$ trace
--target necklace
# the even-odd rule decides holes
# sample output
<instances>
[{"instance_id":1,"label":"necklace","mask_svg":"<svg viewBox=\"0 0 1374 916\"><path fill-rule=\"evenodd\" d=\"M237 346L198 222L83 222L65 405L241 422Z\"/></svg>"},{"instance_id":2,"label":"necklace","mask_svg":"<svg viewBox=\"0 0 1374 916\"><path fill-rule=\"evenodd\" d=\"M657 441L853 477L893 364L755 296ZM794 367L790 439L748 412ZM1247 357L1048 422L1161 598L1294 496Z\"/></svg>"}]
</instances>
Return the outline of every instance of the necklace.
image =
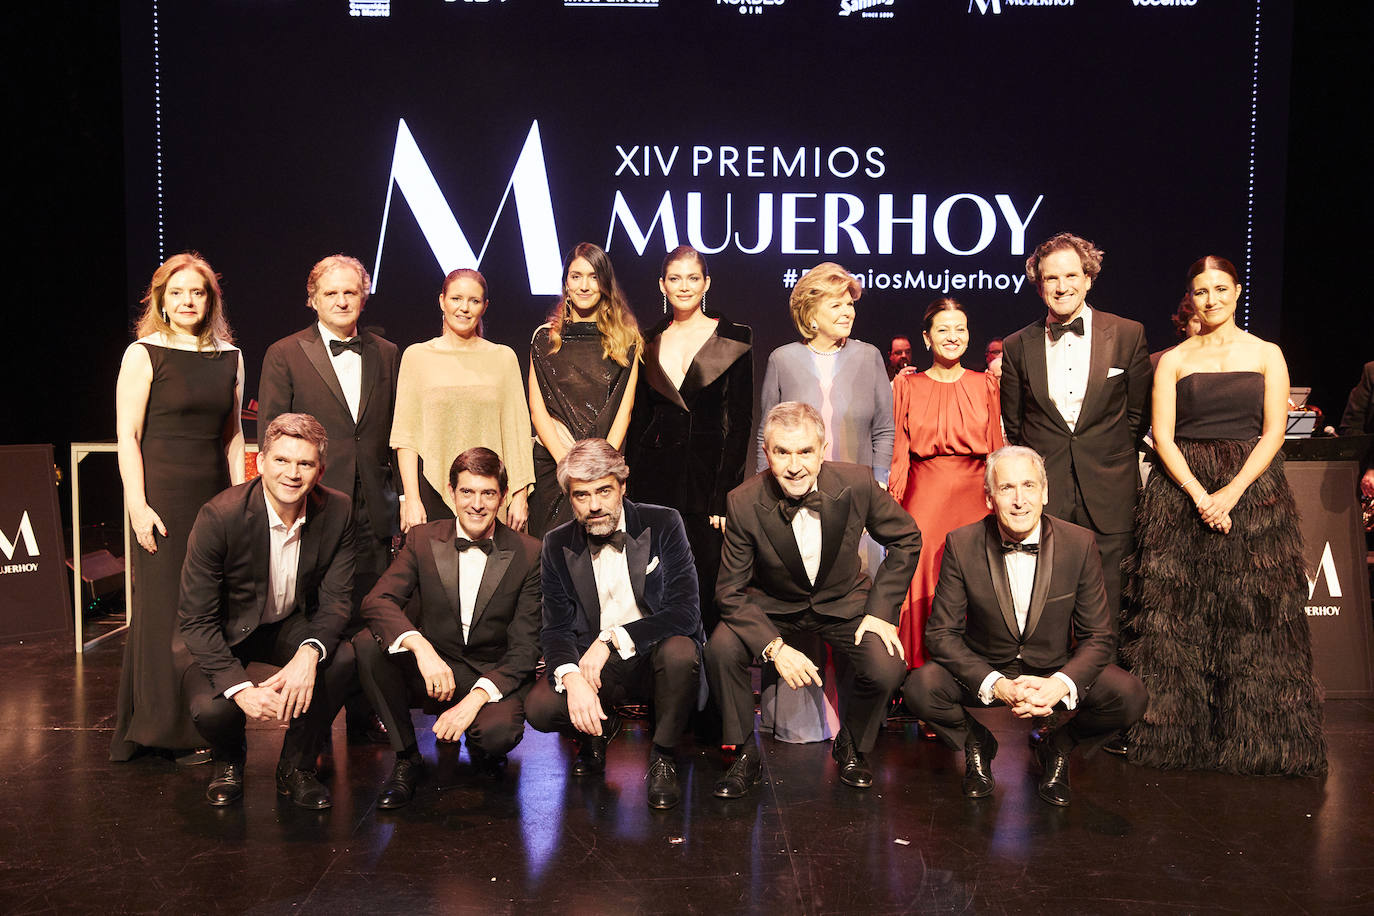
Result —
<instances>
[{"instance_id":1,"label":"necklace","mask_svg":"<svg viewBox=\"0 0 1374 916\"><path fill-rule=\"evenodd\" d=\"M810 350L818 355L834 355L844 348L847 342L848 338L843 338L834 349L823 351L816 348L811 340L805 341L806 345Z\"/></svg>"}]
</instances>

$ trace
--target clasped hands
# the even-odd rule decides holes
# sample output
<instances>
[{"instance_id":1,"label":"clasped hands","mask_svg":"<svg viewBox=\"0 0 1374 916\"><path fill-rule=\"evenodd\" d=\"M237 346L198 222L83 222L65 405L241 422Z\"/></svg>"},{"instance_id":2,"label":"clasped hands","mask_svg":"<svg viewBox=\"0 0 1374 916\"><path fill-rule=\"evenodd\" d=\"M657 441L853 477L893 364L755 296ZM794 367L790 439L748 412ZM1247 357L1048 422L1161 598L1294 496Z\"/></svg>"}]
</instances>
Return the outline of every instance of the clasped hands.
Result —
<instances>
[{"instance_id":1,"label":"clasped hands","mask_svg":"<svg viewBox=\"0 0 1374 916\"><path fill-rule=\"evenodd\" d=\"M1239 497L1238 493L1233 495L1229 487L1222 487L1214 493L1206 493L1195 501L1195 505L1203 522L1213 529L1226 535L1231 529L1230 512L1234 507Z\"/></svg>"},{"instance_id":2,"label":"clasped hands","mask_svg":"<svg viewBox=\"0 0 1374 916\"><path fill-rule=\"evenodd\" d=\"M1068 695L1069 687L1061 678L1021 675L1014 679L1002 677L993 684L992 695L1012 709L1013 714L1020 718L1042 717L1050 715L1054 706Z\"/></svg>"},{"instance_id":3,"label":"clasped hands","mask_svg":"<svg viewBox=\"0 0 1374 916\"><path fill-rule=\"evenodd\" d=\"M235 692L232 698L249 718L261 721L274 719L288 721L307 712L312 700L319 654L312 645L301 645L290 662L260 684Z\"/></svg>"}]
</instances>

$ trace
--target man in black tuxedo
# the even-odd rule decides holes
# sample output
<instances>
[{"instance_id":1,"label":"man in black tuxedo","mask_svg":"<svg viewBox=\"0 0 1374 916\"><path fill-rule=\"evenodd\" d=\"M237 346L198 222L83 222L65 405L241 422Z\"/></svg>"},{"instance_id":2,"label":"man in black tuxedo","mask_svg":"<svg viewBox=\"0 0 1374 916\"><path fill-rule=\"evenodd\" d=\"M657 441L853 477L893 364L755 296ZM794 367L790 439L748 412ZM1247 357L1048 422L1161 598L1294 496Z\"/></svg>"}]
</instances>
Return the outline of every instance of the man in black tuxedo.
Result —
<instances>
[{"instance_id":1,"label":"man in black tuxedo","mask_svg":"<svg viewBox=\"0 0 1374 916\"><path fill-rule=\"evenodd\" d=\"M413 527L402 550L361 605L367 627L353 638L362 688L381 715L398 759L377 801L381 809L399 808L412 800L423 766L409 709L420 702L441 710L433 728L437 740L457 743L466 731L470 761L495 774L524 735L524 701L540 656L540 542L499 522L496 514L509 488L506 468L494 451L479 446L459 454L449 470L449 490L458 517Z\"/></svg>"},{"instance_id":2,"label":"man in black tuxedo","mask_svg":"<svg viewBox=\"0 0 1374 916\"><path fill-rule=\"evenodd\" d=\"M191 531L180 585L180 630L194 662L183 675L194 723L213 751L214 771L206 796L213 806L229 805L242 797L246 718L289 721L276 774L277 790L302 808L330 808L331 796L314 773L314 763L355 674L352 646L339 638L349 617L354 556L352 508L346 495L317 484L325 465L327 439L323 426L306 414L281 414L266 428L257 460L260 477L217 494L201 509ZM280 670L257 686L246 676L245 665L255 661L281 666Z\"/></svg>"},{"instance_id":3,"label":"man in black tuxedo","mask_svg":"<svg viewBox=\"0 0 1374 916\"><path fill-rule=\"evenodd\" d=\"M1027 261L1026 271L1047 307L1047 316L1004 339L1001 384L1001 408L1007 443L1028 446L1043 456L1049 483L1049 514L1094 530L1100 552L1108 606L1115 622L1121 610L1121 561L1133 548L1134 514L1140 482L1135 450L1148 422L1148 403L1152 374L1142 324L1089 307L1086 297L1100 271L1103 253L1085 239L1063 232L1042 243Z\"/></svg>"},{"instance_id":4,"label":"man in black tuxedo","mask_svg":"<svg viewBox=\"0 0 1374 916\"><path fill-rule=\"evenodd\" d=\"M675 806L682 796L673 754L694 704L701 697L700 648L703 641L696 570L681 518L676 510L623 499L629 470L622 456L602 438L578 441L557 465L557 480L569 499L574 519L545 534L542 549L543 627L541 641L549 676L538 681L525 702L529 723L540 732L576 730L580 749L571 773L590 776L604 771L607 742L618 732L620 721L610 706L625 697L651 697L656 711L648 781L648 804L661 810Z\"/></svg>"},{"instance_id":5,"label":"man in black tuxedo","mask_svg":"<svg viewBox=\"0 0 1374 916\"><path fill-rule=\"evenodd\" d=\"M1078 743L1092 750L1139 719L1145 709L1146 691L1140 680L1113 664L1117 637L1105 597L1099 554L1091 530L1042 514L1048 501L1045 464L1032 449L1008 445L987 458L985 485L991 516L949 533L925 638L931 660L910 672L901 690L907 705L952 747L965 749L964 796L987 797L995 787L990 765L997 752L997 740L964 707L1006 705L1020 718L1045 717L1054 709L1077 710L1074 718L1036 746L1043 772L1037 791L1045 802L1065 807L1071 799L1068 758Z\"/></svg>"},{"instance_id":6,"label":"man in black tuxedo","mask_svg":"<svg viewBox=\"0 0 1374 916\"><path fill-rule=\"evenodd\" d=\"M831 747L844 783L861 789L872 785L873 777L865 756L873 748L891 696L907 671L896 625L921 549L921 536L913 521L861 465L824 461L825 423L814 406L786 401L771 408L762 428L768 468L729 493L722 563L716 596L722 617L706 648L707 675L723 712L723 741L737 746L737 757L715 788L717 797L741 798L760 775L760 753L754 737L754 702L748 667L756 657L772 663L789 688L821 683L819 671L806 655L784 641L797 633L816 633L850 661L854 678L841 695L843 725ZM872 582L860 569L859 540L865 530L888 551Z\"/></svg>"}]
</instances>

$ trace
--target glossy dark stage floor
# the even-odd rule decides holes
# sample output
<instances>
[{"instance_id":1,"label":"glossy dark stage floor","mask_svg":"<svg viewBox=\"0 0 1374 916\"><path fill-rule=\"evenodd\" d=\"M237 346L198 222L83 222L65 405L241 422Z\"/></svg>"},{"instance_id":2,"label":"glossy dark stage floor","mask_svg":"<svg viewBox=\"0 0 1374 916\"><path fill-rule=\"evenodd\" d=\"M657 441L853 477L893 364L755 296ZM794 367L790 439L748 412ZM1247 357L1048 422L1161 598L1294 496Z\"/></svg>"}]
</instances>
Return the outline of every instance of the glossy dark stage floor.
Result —
<instances>
[{"instance_id":1,"label":"glossy dark stage floor","mask_svg":"<svg viewBox=\"0 0 1374 916\"><path fill-rule=\"evenodd\" d=\"M997 792L988 801L968 802L958 794L961 758L901 727L887 731L873 756L878 784L866 793L838 784L826 745L792 746L766 741L765 782L751 799L727 804L710 796L719 767L714 753L694 748L684 755L686 802L668 813L645 806L646 730L633 726L612 744L604 784L565 776L572 746L530 730L501 782L484 781L462 760L429 776L412 806L387 815L372 804L392 760L386 748L348 747L338 724L327 778L335 788L335 808L310 814L277 800L270 771L281 741L273 728L252 728L245 803L225 811L202 800L209 767L182 768L156 757L114 766L106 761L122 641L115 638L76 663L66 639L0 647L0 913L550 913L569 914L766 912L771 913L1326 913L1374 911L1374 702L1333 700L1326 706L1332 772L1322 781L1141 770L1107 755L1073 763L1074 804L1062 811L1037 800L1023 728L1004 713L990 717L1003 747L995 765ZM423 747L431 765L436 761L432 739Z\"/></svg>"}]
</instances>

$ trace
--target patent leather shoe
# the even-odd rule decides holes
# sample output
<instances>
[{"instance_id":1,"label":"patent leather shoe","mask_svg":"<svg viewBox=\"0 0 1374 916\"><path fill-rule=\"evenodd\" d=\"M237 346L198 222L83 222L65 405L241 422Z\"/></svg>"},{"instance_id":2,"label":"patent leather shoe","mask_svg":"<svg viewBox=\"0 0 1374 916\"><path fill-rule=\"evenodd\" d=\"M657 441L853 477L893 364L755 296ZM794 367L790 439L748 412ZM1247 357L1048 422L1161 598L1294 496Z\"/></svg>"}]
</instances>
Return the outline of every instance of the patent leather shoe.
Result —
<instances>
[{"instance_id":1,"label":"patent leather shoe","mask_svg":"<svg viewBox=\"0 0 1374 916\"><path fill-rule=\"evenodd\" d=\"M1039 797L1044 801L1055 806L1064 807L1070 805L1072 794L1069 775L1069 763L1071 748L1067 750L1056 746L1056 742L1046 741L1036 750L1036 758L1042 770L1042 774L1037 787Z\"/></svg>"},{"instance_id":2,"label":"patent leather shoe","mask_svg":"<svg viewBox=\"0 0 1374 916\"><path fill-rule=\"evenodd\" d=\"M761 761L757 752L740 754L716 783L712 793L718 798L735 799L744 797L752 786L759 782L761 775Z\"/></svg>"},{"instance_id":3,"label":"patent leather shoe","mask_svg":"<svg viewBox=\"0 0 1374 916\"><path fill-rule=\"evenodd\" d=\"M858 751L848 730L842 727L834 739L832 747L832 755L839 767L839 775L842 782L854 788L870 788L873 783L873 773L863 754Z\"/></svg>"},{"instance_id":4,"label":"patent leather shoe","mask_svg":"<svg viewBox=\"0 0 1374 916\"><path fill-rule=\"evenodd\" d=\"M670 757L656 755L652 761L647 776L647 801L651 808L663 810L675 807L681 801L681 790L674 762Z\"/></svg>"},{"instance_id":5,"label":"patent leather shoe","mask_svg":"<svg viewBox=\"0 0 1374 916\"><path fill-rule=\"evenodd\" d=\"M212 806L226 806L240 801L243 795L243 763L216 760L214 764L212 779L208 785L205 796Z\"/></svg>"},{"instance_id":6,"label":"patent leather shoe","mask_svg":"<svg viewBox=\"0 0 1374 916\"><path fill-rule=\"evenodd\" d=\"M398 757L391 773L378 796L377 803L378 808L390 810L402 807L412 801L424 769L423 760L418 758Z\"/></svg>"},{"instance_id":7,"label":"patent leather shoe","mask_svg":"<svg viewBox=\"0 0 1374 916\"><path fill-rule=\"evenodd\" d=\"M962 794L969 798L983 798L991 795L995 787L991 764L997 753L998 745L995 736L983 729L981 733L971 732L965 743L965 773L961 785Z\"/></svg>"},{"instance_id":8,"label":"patent leather shoe","mask_svg":"<svg viewBox=\"0 0 1374 916\"><path fill-rule=\"evenodd\" d=\"M1102 750L1107 753L1119 756L1126 756L1129 751L1129 742L1124 731L1115 735L1102 746Z\"/></svg>"},{"instance_id":9,"label":"patent leather shoe","mask_svg":"<svg viewBox=\"0 0 1374 916\"><path fill-rule=\"evenodd\" d=\"M571 768L572 775L580 777L603 773L605 768L607 745L621 729L621 718L613 713L602 724L602 736L580 735L578 754Z\"/></svg>"},{"instance_id":10,"label":"patent leather shoe","mask_svg":"<svg viewBox=\"0 0 1374 916\"><path fill-rule=\"evenodd\" d=\"M289 797L296 806L312 810L323 810L332 806L332 800L329 790L319 780L315 771L295 768L284 762L280 762L276 771L276 784L279 795Z\"/></svg>"}]
</instances>

